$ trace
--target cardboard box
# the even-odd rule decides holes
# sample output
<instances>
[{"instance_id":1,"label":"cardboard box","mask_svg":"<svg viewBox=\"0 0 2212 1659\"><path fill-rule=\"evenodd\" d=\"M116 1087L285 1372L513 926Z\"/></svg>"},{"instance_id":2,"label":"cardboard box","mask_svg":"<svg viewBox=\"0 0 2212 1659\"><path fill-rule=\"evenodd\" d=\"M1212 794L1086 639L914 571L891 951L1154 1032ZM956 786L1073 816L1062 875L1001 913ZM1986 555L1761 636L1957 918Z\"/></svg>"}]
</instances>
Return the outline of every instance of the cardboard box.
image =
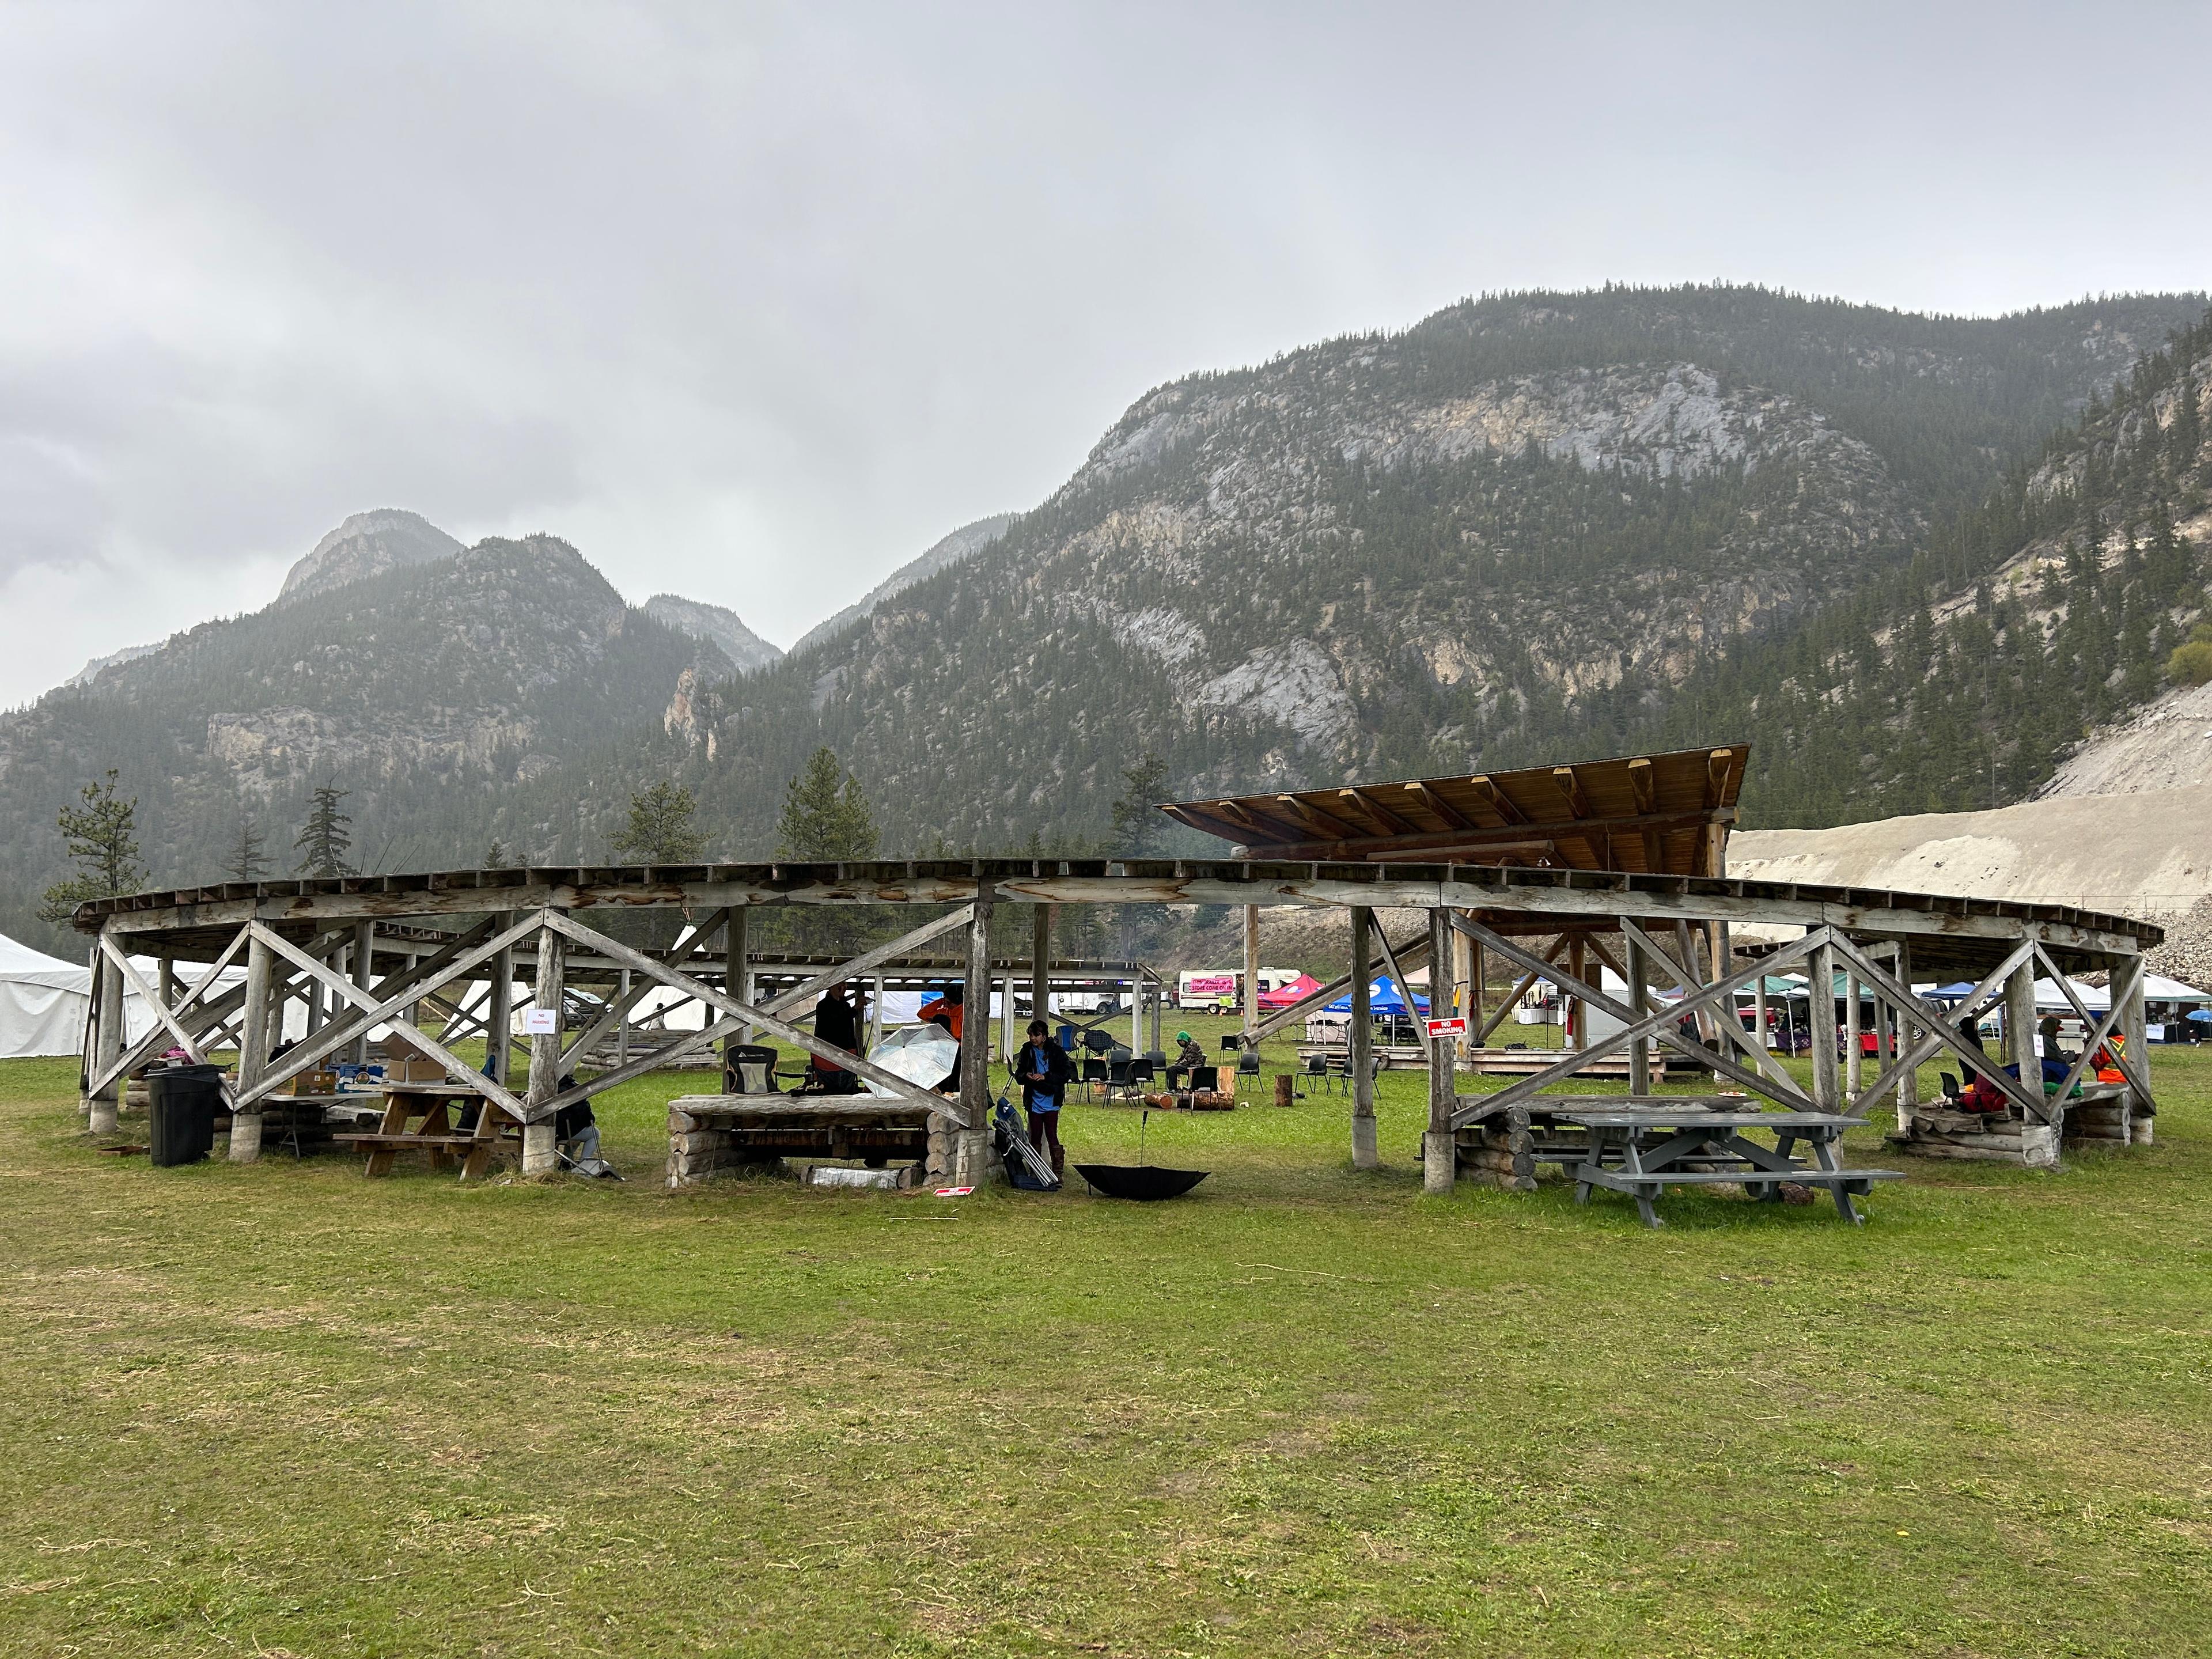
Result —
<instances>
[{"instance_id":1,"label":"cardboard box","mask_svg":"<svg viewBox=\"0 0 2212 1659\"><path fill-rule=\"evenodd\" d=\"M334 1070L317 1068L301 1073L292 1080L291 1092L297 1097L335 1092L338 1085L338 1077Z\"/></svg>"},{"instance_id":2,"label":"cardboard box","mask_svg":"<svg viewBox=\"0 0 2212 1659\"><path fill-rule=\"evenodd\" d=\"M444 1081L447 1076L445 1066L439 1062L425 1059L414 1058L410 1059L394 1059L386 1066L387 1081L416 1083Z\"/></svg>"}]
</instances>

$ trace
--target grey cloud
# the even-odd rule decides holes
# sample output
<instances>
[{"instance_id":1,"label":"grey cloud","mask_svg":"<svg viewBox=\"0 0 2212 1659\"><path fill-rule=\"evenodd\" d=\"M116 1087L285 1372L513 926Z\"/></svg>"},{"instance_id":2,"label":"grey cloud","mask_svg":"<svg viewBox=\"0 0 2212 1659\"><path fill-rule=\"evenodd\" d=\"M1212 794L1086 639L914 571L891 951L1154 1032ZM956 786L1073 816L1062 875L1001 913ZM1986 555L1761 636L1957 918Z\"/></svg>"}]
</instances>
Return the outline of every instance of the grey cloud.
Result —
<instances>
[{"instance_id":1,"label":"grey cloud","mask_svg":"<svg viewBox=\"0 0 2212 1659\"><path fill-rule=\"evenodd\" d=\"M2105 10L2093 32L2068 8L1763 10L1435 6L143 6L13 7L0 20L0 581L95 565L167 573L109 612L54 619L79 659L173 626L181 583L287 562L351 511L400 503L463 536L547 527L569 535L635 597L665 589L722 604L786 642L961 522L1041 499L1128 403L1158 381L1349 329L1396 325L1482 288L1730 276L1901 304L1989 310L2106 288L2203 286L2212 266L2203 151L2180 131L2209 26L2184 9ZM2089 45L2125 39L2130 93L2116 100L2081 73ZM7 651L0 698L35 692L39 653Z\"/></svg>"}]
</instances>

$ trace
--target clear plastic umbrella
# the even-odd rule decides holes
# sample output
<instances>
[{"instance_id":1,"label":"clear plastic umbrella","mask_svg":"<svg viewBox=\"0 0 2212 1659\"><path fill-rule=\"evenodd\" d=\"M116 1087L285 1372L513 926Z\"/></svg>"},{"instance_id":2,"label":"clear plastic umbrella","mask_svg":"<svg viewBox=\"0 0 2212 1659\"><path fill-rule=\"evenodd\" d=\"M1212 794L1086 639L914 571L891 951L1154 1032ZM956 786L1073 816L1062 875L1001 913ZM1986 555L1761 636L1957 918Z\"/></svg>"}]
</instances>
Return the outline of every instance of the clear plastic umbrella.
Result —
<instances>
[{"instance_id":1,"label":"clear plastic umbrella","mask_svg":"<svg viewBox=\"0 0 2212 1659\"><path fill-rule=\"evenodd\" d=\"M946 1030L934 1024L901 1028L887 1033L867 1056L873 1064L922 1089L934 1089L951 1075L958 1054L958 1044ZM878 1097L891 1097L891 1091L871 1082L866 1092Z\"/></svg>"}]
</instances>

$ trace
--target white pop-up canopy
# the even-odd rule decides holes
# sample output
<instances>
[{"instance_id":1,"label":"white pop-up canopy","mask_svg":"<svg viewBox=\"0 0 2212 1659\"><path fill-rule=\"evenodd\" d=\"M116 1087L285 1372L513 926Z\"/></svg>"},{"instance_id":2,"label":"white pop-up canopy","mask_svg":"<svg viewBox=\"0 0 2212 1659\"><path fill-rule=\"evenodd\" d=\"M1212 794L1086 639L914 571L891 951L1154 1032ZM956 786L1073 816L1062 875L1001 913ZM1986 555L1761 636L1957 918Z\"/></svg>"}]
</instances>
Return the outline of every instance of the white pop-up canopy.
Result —
<instances>
[{"instance_id":1,"label":"white pop-up canopy","mask_svg":"<svg viewBox=\"0 0 2212 1659\"><path fill-rule=\"evenodd\" d=\"M2212 1003L2212 995L2180 981L2154 974L2144 976L2143 995L2148 1001L2157 1002Z\"/></svg>"},{"instance_id":2,"label":"white pop-up canopy","mask_svg":"<svg viewBox=\"0 0 2212 1659\"><path fill-rule=\"evenodd\" d=\"M2035 981L2035 1005L2039 1011L2072 1015L2073 1006L2056 981L2050 979L2039 979ZM2069 980L2069 986L2083 1008L2093 1014L2101 1014L2108 1011L2111 1006L2108 991L2105 988L2086 984L2078 980Z\"/></svg>"}]
</instances>

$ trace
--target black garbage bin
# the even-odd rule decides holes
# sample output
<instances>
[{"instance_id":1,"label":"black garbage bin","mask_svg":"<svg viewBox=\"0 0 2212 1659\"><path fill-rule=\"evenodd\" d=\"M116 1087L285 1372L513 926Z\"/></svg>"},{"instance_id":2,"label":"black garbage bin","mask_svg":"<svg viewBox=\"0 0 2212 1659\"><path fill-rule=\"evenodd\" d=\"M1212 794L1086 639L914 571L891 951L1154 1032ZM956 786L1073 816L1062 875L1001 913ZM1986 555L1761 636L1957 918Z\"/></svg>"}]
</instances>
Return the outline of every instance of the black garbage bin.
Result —
<instances>
[{"instance_id":1,"label":"black garbage bin","mask_svg":"<svg viewBox=\"0 0 2212 1659\"><path fill-rule=\"evenodd\" d=\"M215 1115L221 1104L221 1067L210 1065L186 1065L161 1067L148 1073L150 1127L149 1163L158 1166L173 1166L206 1158L212 1150Z\"/></svg>"}]
</instances>

